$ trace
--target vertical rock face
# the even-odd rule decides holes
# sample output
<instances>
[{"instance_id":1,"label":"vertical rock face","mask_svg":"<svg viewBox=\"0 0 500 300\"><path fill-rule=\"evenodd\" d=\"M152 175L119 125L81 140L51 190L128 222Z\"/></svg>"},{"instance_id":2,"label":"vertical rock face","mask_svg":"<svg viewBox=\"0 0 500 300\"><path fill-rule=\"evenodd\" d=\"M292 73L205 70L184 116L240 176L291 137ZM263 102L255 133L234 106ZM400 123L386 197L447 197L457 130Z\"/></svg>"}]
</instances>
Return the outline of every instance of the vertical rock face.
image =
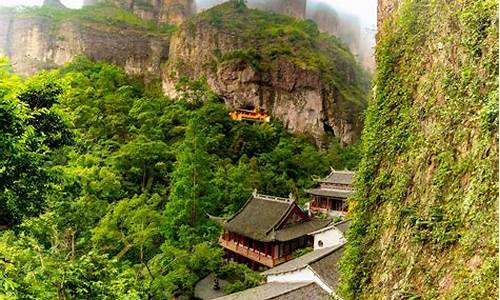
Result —
<instances>
[{"instance_id":1,"label":"vertical rock face","mask_svg":"<svg viewBox=\"0 0 500 300\"><path fill-rule=\"evenodd\" d=\"M58 0L44 0L43 5L44 6L49 6L59 8L65 8L65 6Z\"/></svg>"},{"instance_id":2,"label":"vertical rock face","mask_svg":"<svg viewBox=\"0 0 500 300\"><path fill-rule=\"evenodd\" d=\"M129 74L143 76L147 79L159 78L160 66L168 57L168 47L169 39L144 32L130 29L123 29L106 26L101 24L87 23L75 20L71 20L57 24L49 18L41 17L17 18L7 15L0 15L0 54L6 55L10 58L15 72L24 75L32 74L38 70L54 68L72 60L76 55L83 55L96 60L101 60L123 66Z\"/></svg>"},{"instance_id":3,"label":"vertical rock face","mask_svg":"<svg viewBox=\"0 0 500 300\"><path fill-rule=\"evenodd\" d=\"M339 138L343 143L353 143L358 139L362 125L359 116L362 109L345 100L334 85L325 83L319 70L311 70L303 69L285 59L276 59L268 70L259 70L240 59L234 59L217 64L217 53L223 55L237 49L244 49L248 47L236 33L214 28L205 22L197 22L181 27L171 41L169 62L163 73L163 88L166 95L176 96L175 83L180 77L198 78L205 77L211 87L223 97L227 105L233 108L250 107L265 109L275 118L282 121L285 127L294 133L303 133L315 138L319 145L327 133Z\"/></svg>"},{"instance_id":4,"label":"vertical rock face","mask_svg":"<svg viewBox=\"0 0 500 300\"><path fill-rule=\"evenodd\" d=\"M384 20L388 20L393 12L398 7L401 0L378 0L377 5L377 27L380 29Z\"/></svg>"},{"instance_id":5,"label":"vertical rock face","mask_svg":"<svg viewBox=\"0 0 500 300\"><path fill-rule=\"evenodd\" d=\"M342 265L343 299L496 299L498 295L498 178L499 174L498 115L498 33L498 0L468 1L379 0L379 31L377 37L375 88L374 95L365 114L365 126L363 134L363 159L356 174L356 192L351 202L353 219Z\"/></svg>"},{"instance_id":6,"label":"vertical rock face","mask_svg":"<svg viewBox=\"0 0 500 300\"><path fill-rule=\"evenodd\" d=\"M9 14L0 14L0 53L9 57L13 56L12 55L12 38L13 40L12 24L14 20L14 16Z\"/></svg>"},{"instance_id":7,"label":"vertical rock face","mask_svg":"<svg viewBox=\"0 0 500 300\"><path fill-rule=\"evenodd\" d=\"M249 8L254 8L263 10L270 11L294 17L300 19L305 19L306 14L307 0L248 0L247 4ZM199 2L199 8L203 10L227 1L225 0L204 0Z\"/></svg>"},{"instance_id":8,"label":"vertical rock face","mask_svg":"<svg viewBox=\"0 0 500 300\"><path fill-rule=\"evenodd\" d=\"M327 32L339 38L347 44L352 52L356 55L360 55L361 42L360 44L361 34L361 25L359 19L353 16L343 14L341 15L338 13L326 3L320 3L313 9L308 10L307 17L317 23L318 27L321 31Z\"/></svg>"},{"instance_id":9,"label":"vertical rock face","mask_svg":"<svg viewBox=\"0 0 500 300\"><path fill-rule=\"evenodd\" d=\"M224 98L229 107L237 108L249 106L266 110L292 132L306 134L312 137L321 145L327 136L335 135L344 143L352 143L358 140L362 126L361 113L365 106L367 93L360 71L349 51L316 31L311 32L307 43L299 41L303 47L297 47L285 38L278 42L260 26L298 26L295 21L285 18L276 18L268 13L252 10L236 11L233 5L227 5L213 14L208 14L183 23L172 40L169 33L153 33L148 27L112 25L99 19L85 18L70 15L63 20L39 16L0 15L0 54L5 54L10 58L15 72L24 75L30 75L42 69L55 68L81 55L122 66L129 74L139 76L149 80L162 80L164 90L167 95L176 96L175 85L178 79L184 76L196 79L206 77L210 86ZM241 57L241 52L259 47L257 56L266 57L258 61L262 68ZM222 27L215 26L209 16L222 14L229 17ZM294 54L269 54L277 50L271 47L275 40L278 49L290 49ZM258 46L253 36L257 31L260 36ZM223 59L224 54L238 55L234 58ZM166 1L162 5L176 6L174 2ZM265 20L270 23L257 24L255 20ZM121 1L121 5L135 5L132 1L127 4ZM87 8L88 12L92 13L92 8Z\"/></svg>"},{"instance_id":10,"label":"vertical rock face","mask_svg":"<svg viewBox=\"0 0 500 300\"><path fill-rule=\"evenodd\" d=\"M315 1L310 1L307 7L306 18L313 20L321 31L330 33L341 39L349 48L352 53L357 57L359 62L365 69L373 71L375 66L373 55L373 51L371 50L371 46L368 41L363 41L362 27L360 21L357 17L336 11L327 3Z\"/></svg>"},{"instance_id":11,"label":"vertical rock face","mask_svg":"<svg viewBox=\"0 0 500 300\"><path fill-rule=\"evenodd\" d=\"M194 0L161 0L161 6L159 10L159 19L158 17L159 22L167 23L180 24L186 20L189 17L195 14L196 11L195 2Z\"/></svg>"},{"instance_id":12,"label":"vertical rock face","mask_svg":"<svg viewBox=\"0 0 500 300\"><path fill-rule=\"evenodd\" d=\"M154 21L161 23L166 23L179 24L185 21L189 17L195 14L196 11L195 0L109 0L112 4L125 9L133 11L136 15L143 19ZM104 0L85 0L84 5L93 5L97 2L107 2Z\"/></svg>"},{"instance_id":13,"label":"vertical rock face","mask_svg":"<svg viewBox=\"0 0 500 300\"><path fill-rule=\"evenodd\" d=\"M300 19L305 19L306 12L307 0L268 0L270 1L262 0L252 0L247 2L250 8L256 8L283 14L294 17Z\"/></svg>"}]
</instances>

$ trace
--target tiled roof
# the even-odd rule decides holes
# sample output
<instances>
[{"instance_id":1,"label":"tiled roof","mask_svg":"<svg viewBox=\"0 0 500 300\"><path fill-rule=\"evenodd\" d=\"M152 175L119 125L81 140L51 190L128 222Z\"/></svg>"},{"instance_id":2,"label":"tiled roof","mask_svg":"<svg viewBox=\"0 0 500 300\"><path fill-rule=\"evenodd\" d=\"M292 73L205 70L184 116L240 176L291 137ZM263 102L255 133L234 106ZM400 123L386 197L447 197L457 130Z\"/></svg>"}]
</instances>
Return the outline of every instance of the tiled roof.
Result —
<instances>
[{"instance_id":1,"label":"tiled roof","mask_svg":"<svg viewBox=\"0 0 500 300\"><path fill-rule=\"evenodd\" d=\"M330 189L314 188L312 189L306 190L306 192L315 195L331 197L340 198L345 199L352 195L353 191L348 190Z\"/></svg>"},{"instance_id":2,"label":"tiled roof","mask_svg":"<svg viewBox=\"0 0 500 300\"><path fill-rule=\"evenodd\" d=\"M338 248L322 258L311 263L309 265L313 270L320 278L323 282L333 290L336 290L339 282L340 275L339 266L339 262L343 254L344 250L344 244Z\"/></svg>"},{"instance_id":3,"label":"tiled roof","mask_svg":"<svg viewBox=\"0 0 500 300\"><path fill-rule=\"evenodd\" d=\"M287 201L288 199L281 198L271 199L262 195L254 194L236 214L224 224L224 228L232 232L261 241L266 241L270 239L268 235L272 229L292 208L294 204L293 201Z\"/></svg>"},{"instance_id":4,"label":"tiled roof","mask_svg":"<svg viewBox=\"0 0 500 300\"><path fill-rule=\"evenodd\" d=\"M278 241L287 241L295 239L327 226L330 222L329 220L316 218L318 219L312 219L309 221L297 224L294 224L278 230L274 232L274 239Z\"/></svg>"},{"instance_id":5,"label":"tiled roof","mask_svg":"<svg viewBox=\"0 0 500 300\"><path fill-rule=\"evenodd\" d=\"M329 299L329 295L314 282L292 282L288 283L272 282L250 289L215 299L220 300L274 300L288 300L297 299L320 300L324 300Z\"/></svg>"},{"instance_id":6,"label":"tiled roof","mask_svg":"<svg viewBox=\"0 0 500 300\"><path fill-rule=\"evenodd\" d=\"M341 221L322 228L316 231L309 233L312 235L318 234L324 232L333 228L337 228L338 230L344 234L348 229L350 225L351 221L351 219L347 219Z\"/></svg>"},{"instance_id":7,"label":"tiled roof","mask_svg":"<svg viewBox=\"0 0 500 300\"><path fill-rule=\"evenodd\" d=\"M342 184L351 184L352 182L353 177L355 173L353 171L349 171L345 170L346 171L340 171L332 170L332 171L328 176L323 179L320 180L320 182L324 182Z\"/></svg>"},{"instance_id":8,"label":"tiled roof","mask_svg":"<svg viewBox=\"0 0 500 300\"><path fill-rule=\"evenodd\" d=\"M342 221L341 221L334 224L332 225L334 226L340 230L344 235L349 228L351 223L351 219L347 219Z\"/></svg>"},{"instance_id":9,"label":"tiled roof","mask_svg":"<svg viewBox=\"0 0 500 300\"><path fill-rule=\"evenodd\" d=\"M293 199L281 198L257 194L255 193L235 215L224 223L223 227L227 230L256 240L265 242L274 240L283 241L291 240L307 234L328 225L329 222L322 220L309 220L299 223L288 225L282 228L278 226L288 215L297 205Z\"/></svg>"},{"instance_id":10,"label":"tiled roof","mask_svg":"<svg viewBox=\"0 0 500 300\"><path fill-rule=\"evenodd\" d=\"M328 256L335 252L339 251L344 245L336 246L321 249L310 252L304 255L272 268L262 273L264 276L277 274L295 271L304 268L313 263L318 261L322 261L324 257Z\"/></svg>"},{"instance_id":11,"label":"tiled roof","mask_svg":"<svg viewBox=\"0 0 500 300\"><path fill-rule=\"evenodd\" d=\"M217 290L213 289L214 280L216 277L214 273L212 273L207 276L198 282L195 286L195 297L197 298L206 300L224 296L224 288L228 283L227 281L222 279L218 279L220 288Z\"/></svg>"},{"instance_id":12,"label":"tiled roof","mask_svg":"<svg viewBox=\"0 0 500 300\"><path fill-rule=\"evenodd\" d=\"M296 300L300 299L315 300L324 300L331 299L330 295L316 283L310 283L310 284L273 298L271 300Z\"/></svg>"}]
</instances>

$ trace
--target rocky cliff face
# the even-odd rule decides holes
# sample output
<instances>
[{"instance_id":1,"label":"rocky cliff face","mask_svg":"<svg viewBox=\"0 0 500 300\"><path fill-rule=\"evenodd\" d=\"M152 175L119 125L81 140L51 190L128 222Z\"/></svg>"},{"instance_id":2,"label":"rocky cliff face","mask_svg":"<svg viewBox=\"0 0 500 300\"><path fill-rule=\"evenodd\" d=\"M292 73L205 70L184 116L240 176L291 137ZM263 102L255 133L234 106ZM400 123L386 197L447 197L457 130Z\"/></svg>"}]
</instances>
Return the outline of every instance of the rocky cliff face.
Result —
<instances>
[{"instance_id":1,"label":"rocky cliff face","mask_svg":"<svg viewBox=\"0 0 500 300\"><path fill-rule=\"evenodd\" d=\"M339 38L348 45L349 49L357 58L360 63L366 70L371 71L375 70L375 65L373 51L374 42L372 38L369 38L369 34L365 34L359 20L355 17L341 12L337 12L330 4L320 0L249 0L247 3L248 7L273 12L290 16L300 19L309 19L314 21L318 26L321 31L329 33ZM226 1L224 0L199 0L198 8L204 10Z\"/></svg>"},{"instance_id":2,"label":"rocky cliff face","mask_svg":"<svg viewBox=\"0 0 500 300\"><path fill-rule=\"evenodd\" d=\"M252 0L247 2L250 8L256 8L264 10L271 11L300 19L305 19L306 12L307 0L270 0L272 1L264 0Z\"/></svg>"},{"instance_id":3,"label":"rocky cliff face","mask_svg":"<svg viewBox=\"0 0 500 300\"><path fill-rule=\"evenodd\" d=\"M257 67L247 60L236 57L230 60L223 57L230 57L239 51L255 45L243 38L236 32L231 32L223 28L216 28L202 17L181 27L171 40L169 63L163 73L163 87L166 94L174 96L176 92L174 87L177 80L182 77L198 78L206 77L210 86L218 92L229 106L234 108L245 107L258 107L267 111L274 117L282 121L287 128L293 132L311 135L320 143L325 135L332 134L345 143L353 143L359 136L361 125L360 113L364 106L347 100L333 83L328 83L319 69L301 67L285 56L279 56L273 59L265 69ZM359 80L349 64L338 62L337 69L346 69L342 73L347 81ZM365 99L359 99L361 103Z\"/></svg>"},{"instance_id":4,"label":"rocky cliff face","mask_svg":"<svg viewBox=\"0 0 500 300\"><path fill-rule=\"evenodd\" d=\"M376 54L375 94L365 114L365 124L362 141L363 159L357 172L356 193L349 207L353 217L342 265L343 299L496 299L498 295L498 50L498 2L493 0L477 1L459 0L455 1L379 0L379 30Z\"/></svg>"},{"instance_id":5,"label":"rocky cliff face","mask_svg":"<svg viewBox=\"0 0 500 300\"><path fill-rule=\"evenodd\" d=\"M355 55L362 66L367 70L372 71L375 69L375 65L372 47L374 46L372 41L362 34L363 29L359 19L357 17L340 12L337 12L330 4L319 1L312 0L308 2L306 14L306 18L313 20L321 31L329 33L341 39L349 48L351 52Z\"/></svg>"},{"instance_id":6,"label":"rocky cliff face","mask_svg":"<svg viewBox=\"0 0 500 300\"><path fill-rule=\"evenodd\" d=\"M393 1L395 0L378 0L377 5L377 26L378 28L382 28L382 23L383 25L384 20L389 20L391 19L391 15L394 11L399 5L401 1L402 0Z\"/></svg>"},{"instance_id":7,"label":"rocky cliff face","mask_svg":"<svg viewBox=\"0 0 500 300\"><path fill-rule=\"evenodd\" d=\"M306 14L307 0L248 0L247 4L249 8L254 8L278 13L286 15L300 19L304 19ZM198 0L197 9L204 10L220 4L228 0Z\"/></svg>"},{"instance_id":8,"label":"rocky cliff face","mask_svg":"<svg viewBox=\"0 0 500 300\"><path fill-rule=\"evenodd\" d=\"M155 21L161 23L179 24L186 20L189 17L196 13L195 0L85 0L84 6L94 5L100 2L109 2L118 7L133 11L135 15L145 20Z\"/></svg>"},{"instance_id":9,"label":"rocky cliff face","mask_svg":"<svg viewBox=\"0 0 500 300\"><path fill-rule=\"evenodd\" d=\"M48 69L56 67L70 61L77 55L83 55L96 60L101 60L123 66L129 74L145 77L149 79L159 78L161 63L167 59L169 38L152 34L145 31L117 27L96 23L77 20L70 20L58 22L46 17L16 17L12 15L0 14L0 53L9 56L15 72L24 75L29 75L41 69Z\"/></svg>"},{"instance_id":10,"label":"rocky cliff face","mask_svg":"<svg viewBox=\"0 0 500 300\"><path fill-rule=\"evenodd\" d=\"M44 6L49 6L59 8L64 8L65 6L58 0L44 0L43 5Z\"/></svg>"},{"instance_id":11,"label":"rocky cliff face","mask_svg":"<svg viewBox=\"0 0 500 300\"><path fill-rule=\"evenodd\" d=\"M14 69L18 74L29 75L41 69L54 68L72 60L77 54L123 66L129 74L143 77L149 80L162 79L164 92L172 96L176 94L175 85L178 79L184 76L195 79L206 77L211 87L223 97L228 106L237 108L249 106L266 110L293 132L310 135L321 145L327 136L335 135L344 143L352 143L358 140L361 129L361 114L366 103L367 89L365 79L351 54L333 38L320 33L308 23L300 23L289 17L272 15L258 10L236 10L232 4L226 4L207 12L180 26L174 38L170 38L171 33L157 33L148 29L151 24L143 24L138 20L122 22L125 11L119 11L117 19L109 19L110 10L94 17L100 10L117 8L92 6L83 14L72 15L70 10L54 10L50 16L0 14L0 53L10 57ZM281 34L279 28L293 29L291 34Z\"/></svg>"}]
</instances>

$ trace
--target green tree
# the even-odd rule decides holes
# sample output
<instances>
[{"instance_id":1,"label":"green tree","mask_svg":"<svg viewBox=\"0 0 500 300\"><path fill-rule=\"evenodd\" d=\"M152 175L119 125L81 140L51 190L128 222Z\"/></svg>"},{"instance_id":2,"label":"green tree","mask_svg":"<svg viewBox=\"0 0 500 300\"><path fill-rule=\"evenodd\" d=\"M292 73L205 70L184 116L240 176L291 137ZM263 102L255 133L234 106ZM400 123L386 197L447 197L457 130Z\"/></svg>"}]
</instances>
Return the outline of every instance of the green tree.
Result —
<instances>
[{"instance_id":1,"label":"green tree","mask_svg":"<svg viewBox=\"0 0 500 300\"><path fill-rule=\"evenodd\" d=\"M99 223L93 230L92 240L95 248L99 251L106 252L114 255L118 258L122 258L130 251L137 253L138 259L136 260L143 264L147 259L148 254L152 255L156 253L155 249L161 244L161 230L162 216L159 207L161 206L162 200L160 196L156 194L149 196L143 193L143 195L121 200L113 205Z\"/></svg>"},{"instance_id":2,"label":"green tree","mask_svg":"<svg viewBox=\"0 0 500 300\"><path fill-rule=\"evenodd\" d=\"M202 225L206 225L207 221L207 213L210 213L214 206L213 199L213 188L210 184L210 181L213 176L213 159L207 152L208 139L206 135L208 125L202 115L194 112L187 128L185 139L180 147L177 161L172 176L172 184L170 196L165 209L165 215L166 223L165 234L168 240L173 242L178 241L182 245L194 238L193 234L201 238L208 233Z\"/></svg>"},{"instance_id":3,"label":"green tree","mask_svg":"<svg viewBox=\"0 0 500 300\"><path fill-rule=\"evenodd\" d=\"M54 151L64 146L72 143L72 135L60 111L55 106L62 91L62 87L57 81L53 73L42 73L31 78L25 83L14 89L16 79L3 71L1 81L1 87L3 96L0 103L0 135L0 152L2 156L0 164L0 224L17 224L25 217L38 215L44 207L47 193L51 190L53 183L57 182L55 174L51 172L47 165Z\"/></svg>"}]
</instances>

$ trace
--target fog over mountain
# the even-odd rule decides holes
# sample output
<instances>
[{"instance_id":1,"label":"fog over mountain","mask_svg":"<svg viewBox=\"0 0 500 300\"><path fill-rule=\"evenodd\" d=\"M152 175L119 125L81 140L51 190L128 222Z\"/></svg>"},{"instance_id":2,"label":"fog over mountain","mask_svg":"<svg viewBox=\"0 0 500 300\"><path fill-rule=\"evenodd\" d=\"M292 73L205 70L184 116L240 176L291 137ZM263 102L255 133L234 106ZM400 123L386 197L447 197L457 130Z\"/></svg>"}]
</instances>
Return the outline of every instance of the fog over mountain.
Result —
<instances>
[{"instance_id":1,"label":"fog over mountain","mask_svg":"<svg viewBox=\"0 0 500 300\"><path fill-rule=\"evenodd\" d=\"M375 43L376 21L376 0L360 0L356 1L342 0L248 0L249 7L262 9L287 14L295 17L314 20L317 23L320 30L335 35L345 42L351 51L357 56L359 61L364 68L373 71L374 67L373 50ZM41 5L44 0L1 0L0 5L14 6L15 5ZM228 0L197 0L196 5L197 11L201 11ZM81 7L83 0L60 0L66 7L75 8Z\"/></svg>"},{"instance_id":2,"label":"fog over mountain","mask_svg":"<svg viewBox=\"0 0 500 300\"><path fill-rule=\"evenodd\" d=\"M359 61L364 68L373 71L374 67L373 48L375 44L376 22L376 1L372 0L357 1L355 2L344 0L331 1L325 0L299 0L293 1L271 0L248 0L248 7L263 9L283 13L297 17L314 20L321 31L327 32L340 38L358 58ZM220 3L225 2L224 0L196 0L198 12L204 10ZM300 5L306 6L301 10Z\"/></svg>"}]
</instances>

